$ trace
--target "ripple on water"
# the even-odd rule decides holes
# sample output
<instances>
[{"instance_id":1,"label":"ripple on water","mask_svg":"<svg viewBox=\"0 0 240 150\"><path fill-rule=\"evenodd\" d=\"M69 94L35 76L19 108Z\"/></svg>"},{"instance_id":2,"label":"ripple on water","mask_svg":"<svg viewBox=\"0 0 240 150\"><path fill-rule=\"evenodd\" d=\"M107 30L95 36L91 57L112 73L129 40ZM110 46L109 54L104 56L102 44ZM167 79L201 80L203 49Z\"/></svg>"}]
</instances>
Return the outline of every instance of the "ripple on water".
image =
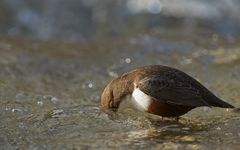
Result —
<instances>
[{"instance_id":1,"label":"ripple on water","mask_svg":"<svg viewBox=\"0 0 240 150\"><path fill-rule=\"evenodd\" d=\"M26 41L18 39L6 42L8 50L0 49L0 67L4 69L0 70L0 134L0 149L69 149L73 148L80 149L167 149L237 149L240 144L239 139L240 120L238 108L233 111L225 109L210 108L201 108L191 111L177 122L176 120L163 119L125 107L122 112L106 114L99 107L99 101L102 90L111 79L131 68L148 64L164 64L179 68L197 78L205 85L222 98L238 107L240 95L239 85L239 46L232 44L228 47L221 38L211 34L210 42L219 42L222 46L212 48L205 38L201 38L196 41L190 41L182 42L186 39L176 38L171 40L156 36L134 37L132 41L124 40L90 43L69 43L41 41Z\"/></svg>"}]
</instances>

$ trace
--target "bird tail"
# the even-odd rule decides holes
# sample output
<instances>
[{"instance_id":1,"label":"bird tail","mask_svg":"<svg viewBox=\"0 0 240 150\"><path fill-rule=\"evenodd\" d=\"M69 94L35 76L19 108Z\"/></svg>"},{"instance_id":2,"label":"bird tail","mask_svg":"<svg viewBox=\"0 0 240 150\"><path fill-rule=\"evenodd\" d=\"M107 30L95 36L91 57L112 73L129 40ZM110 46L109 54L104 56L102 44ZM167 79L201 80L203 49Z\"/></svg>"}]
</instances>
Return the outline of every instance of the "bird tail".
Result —
<instances>
[{"instance_id":1,"label":"bird tail","mask_svg":"<svg viewBox=\"0 0 240 150\"><path fill-rule=\"evenodd\" d=\"M211 105L210 106L216 107L227 108L236 108L234 106L222 100L214 95L210 95L212 96L208 99L209 101L207 102Z\"/></svg>"},{"instance_id":2,"label":"bird tail","mask_svg":"<svg viewBox=\"0 0 240 150\"><path fill-rule=\"evenodd\" d=\"M216 107L227 108L236 108L234 106L228 103L223 101L222 99L221 101L218 101L217 105L216 103Z\"/></svg>"},{"instance_id":3,"label":"bird tail","mask_svg":"<svg viewBox=\"0 0 240 150\"><path fill-rule=\"evenodd\" d=\"M216 96L214 101L210 101L210 105L215 107L228 108L236 108L234 106L224 101L217 97Z\"/></svg>"}]
</instances>

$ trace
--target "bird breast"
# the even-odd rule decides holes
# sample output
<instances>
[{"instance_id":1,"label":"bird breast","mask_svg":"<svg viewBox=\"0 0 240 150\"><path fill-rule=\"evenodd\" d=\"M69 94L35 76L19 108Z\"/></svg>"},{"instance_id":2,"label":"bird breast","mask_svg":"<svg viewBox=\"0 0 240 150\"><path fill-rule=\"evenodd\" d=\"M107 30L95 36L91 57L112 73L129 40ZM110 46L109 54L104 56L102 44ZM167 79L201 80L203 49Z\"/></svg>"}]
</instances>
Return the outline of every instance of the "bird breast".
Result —
<instances>
[{"instance_id":1,"label":"bird breast","mask_svg":"<svg viewBox=\"0 0 240 150\"><path fill-rule=\"evenodd\" d=\"M132 94L132 98L134 105L136 105L138 109L142 110L143 111L148 111L148 109L151 103L152 99L151 97L144 93L138 88L135 88Z\"/></svg>"}]
</instances>

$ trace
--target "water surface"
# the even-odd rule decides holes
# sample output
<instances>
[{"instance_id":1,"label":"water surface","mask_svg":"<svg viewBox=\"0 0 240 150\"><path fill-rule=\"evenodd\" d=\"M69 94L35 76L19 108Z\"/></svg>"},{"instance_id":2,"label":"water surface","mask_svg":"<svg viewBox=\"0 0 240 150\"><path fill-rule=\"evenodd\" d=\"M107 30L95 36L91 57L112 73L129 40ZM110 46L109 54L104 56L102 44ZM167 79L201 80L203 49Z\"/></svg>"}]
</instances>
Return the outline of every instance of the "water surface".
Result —
<instances>
[{"instance_id":1,"label":"water surface","mask_svg":"<svg viewBox=\"0 0 240 150\"><path fill-rule=\"evenodd\" d=\"M104 39L90 42L76 42L50 41L16 38L1 37L0 42L0 137L0 149L118 149L221 149L240 149L240 112L227 109L210 108L198 108L183 116L179 121L163 119L127 108L116 114L110 116L99 110L99 101L102 90L108 82L121 73L139 66L151 64L161 64L179 68L197 79L217 95L235 106L240 106L240 54L239 39L231 37L225 37L217 34L201 32L197 35L186 33L179 35L180 30L167 33L157 32L150 34L133 35L123 38Z\"/></svg>"}]
</instances>

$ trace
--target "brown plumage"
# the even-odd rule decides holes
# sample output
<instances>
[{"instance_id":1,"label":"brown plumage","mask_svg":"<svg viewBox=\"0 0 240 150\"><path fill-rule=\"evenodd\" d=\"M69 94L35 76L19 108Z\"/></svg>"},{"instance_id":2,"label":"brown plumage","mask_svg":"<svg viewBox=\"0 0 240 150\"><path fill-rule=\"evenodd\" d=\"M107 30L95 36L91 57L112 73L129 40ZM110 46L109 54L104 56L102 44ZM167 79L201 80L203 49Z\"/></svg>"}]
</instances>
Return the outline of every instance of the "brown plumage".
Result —
<instances>
[{"instance_id":1,"label":"brown plumage","mask_svg":"<svg viewBox=\"0 0 240 150\"><path fill-rule=\"evenodd\" d=\"M105 109L110 109L116 111L122 101L126 96L131 95L139 107L143 110L147 112L165 117L178 117L197 107L204 106L212 107L233 108L235 107L225 102L217 97L201 84L197 81L185 73L179 70L170 67L157 65L152 65L150 66L145 66L128 72L121 75L117 78L111 81L104 90L101 99L101 106Z\"/></svg>"}]
</instances>

